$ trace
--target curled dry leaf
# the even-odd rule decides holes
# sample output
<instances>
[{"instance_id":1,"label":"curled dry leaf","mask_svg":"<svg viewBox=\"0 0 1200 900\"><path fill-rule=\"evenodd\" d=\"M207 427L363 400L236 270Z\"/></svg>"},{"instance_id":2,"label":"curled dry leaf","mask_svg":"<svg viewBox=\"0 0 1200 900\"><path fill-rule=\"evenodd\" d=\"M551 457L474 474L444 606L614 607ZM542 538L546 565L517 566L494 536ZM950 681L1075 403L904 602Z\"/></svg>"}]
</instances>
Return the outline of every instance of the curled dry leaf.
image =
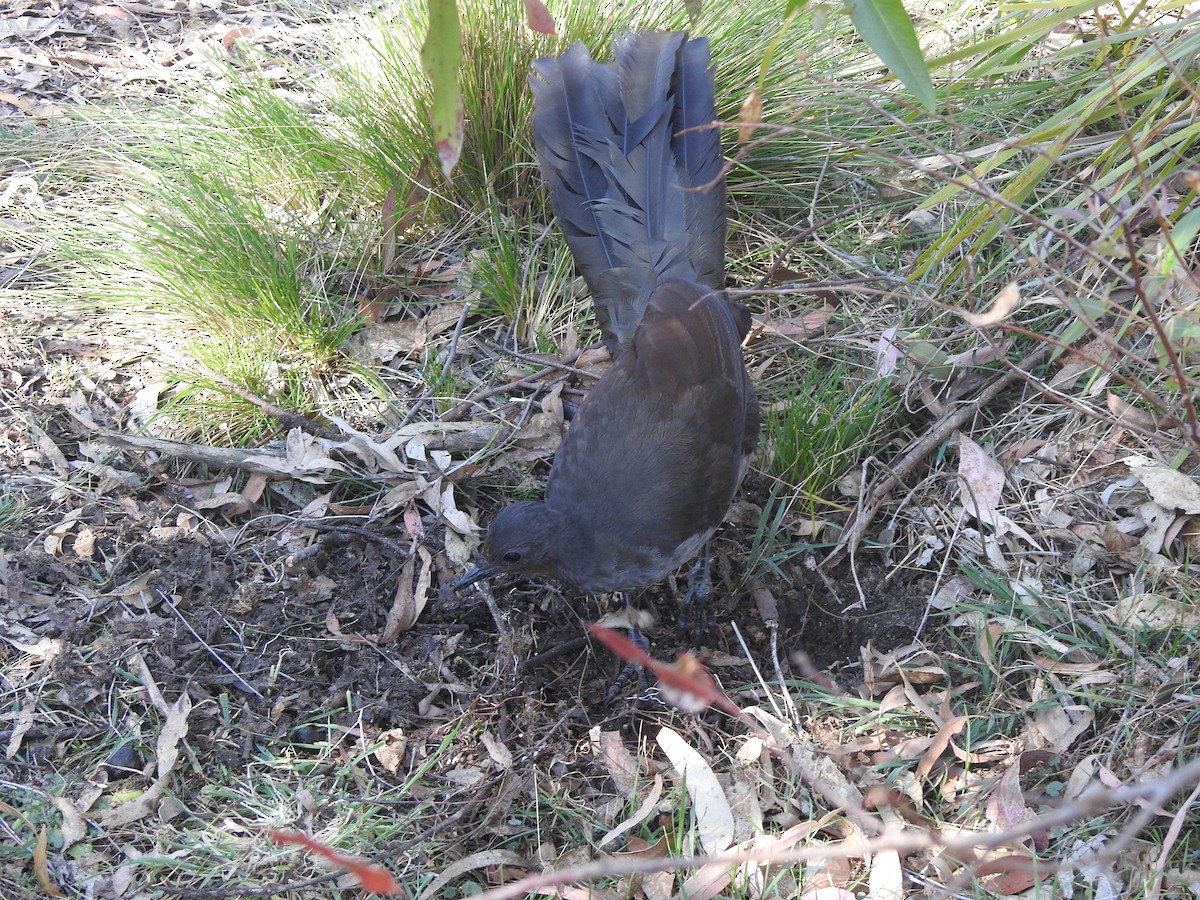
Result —
<instances>
[{"instance_id":1,"label":"curled dry leaf","mask_svg":"<svg viewBox=\"0 0 1200 900\"><path fill-rule=\"evenodd\" d=\"M260 455L247 457L246 463L300 480L315 483L324 483L327 476L333 472L343 470L344 466L330 458L325 447L319 439L302 431L298 428L294 428L288 433L285 443L285 456L281 458L273 455Z\"/></svg>"},{"instance_id":2,"label":"curled dry leaf","mask_svg":"<svg viewBox=\"0 0 1200 900\"><path fill-rule=\"evenodd\" d=\"M798 318L784 317L768 317L756 322L756 327L750 334L773 334L796 339L807 339L823 332L827 326L832 314L830 310L813 310Z\"/></svg>"},{"instance_id":3,"label":"curled dry leaf","mask_svg":"<svg viewBox=\"0 0 1200 900\"><path fill-rule=\"evenodd\" d=\"M759 578L751 579L750 587L751 595L755 602L758 611L763 621L769 625L778 625L779 621L778 603L773 593Z\"/></svg>"},{"instance_id":4,"label":"curled dry leaf","mask_svg":"<svg viewBox=\"0 0 1200 900\"><path fill-rule=\"evenodd\" d=\"M143 818L152 811L163 793L179 758L179 744L188 732L191 701L185 692L167 708L166 719L156 741L157 778L140 796L102 812L98 818L101 824L107 828L121 827Z\"/></svg>"},{"instance_id":5,"label":"curled dry leaf","mask_svg":"<svg viewBox=\"0 0 1200 900\"><path fill-rule=\"evenodd\" d=\"M534 32L547 35L556 35L557 33L553 18L548 9L541 0L523 0L527 26Z\"/></svg>"},{"instance_id":6,"label":"curled dry leaf","mask_svg":"<svg viewBox=\"0 0 1200 900\"><path fill-rule=\"evenodd\" d=\"M678 733L664 726L656 735L656 741L683 780L692 803L701 845L706 853L713 854L726 850L734 841L735 827L732 810L716 776L702 756L684 741Z\"/></svg>"},{"instance_id":7,"label":"curled dry leaf","mask_svg":"<svg viewBox=\"0 0 1200 900\"><path fill-rule=\"evenodd\" d=\"M1018 286L1014 283L1009 283L1000 291L989 310L979 314L961 311L960 315L970 324L977 327L985 327L1005 320L1017 306L1020 300L1020 292Z\"/></svg>"},{"instance_id":8,"label":"curled dry leaf","mask_svg":"<svg viewBox=\"0 0 1200 900\"><path fill-rule=\"evenodd\" d=\"M629 817L616 825L600 839L596 846L597 850L640 825L656 813L659 800L662 794L664 786L662 775L656 773L652 785L639 805L637 810Z\"/></svg>"},{"instance_id":9,"label":"curled dry leaf","mask_svg":"<svg viewBox=\"0 0 1200 900\"><path fill-rule=\"evenodd\" d=\"M443 868L418 896L417 900L430 900L439 895L446 886L452 884L468 872L484 869L504 867L508 870L516 869L520 871L528 867L528 861L514 851L504 850L485 850L465 857L454 862Z\"/></svg>"},{"instance_id":10,"label":"curled dry leaf","mask_svg":"<svg viewBox=\"0 0 1200 900\"><path fill-rule=\"evenodd\" d=\"M62 824L60 830L62 845L61 850L65 851L86 836L88 826L80 811L67 798L55 795L52 799L62 818Z\"/></svg>"},{"instance_id":11,"label":"curled dry leaf","mask_svg":"<svg viewBox=\"0 0 1200 900\"><path fill-rule=\"evenodd\" d=\"M1145 486L1151 497L1156 503L1168 509L1176 510L1193 515L1200 514L1200 485L1192 478L1179 471L1157 464L1138 454L1122 460L1127 464L1136 478Z\"/></svg>"},{"instance_id":12,"label":"curled dry leaf","mask_svg":"<svg viewBox=\"0 0 1200 900\"><path fill-rule=\"evenodd\" d=\"M918 780L924 781L949 745L952 738L963 731L968 720L966 716L959 715L950 718L941 724L936 735L917 766L916 776Z\"/></svg>"},{"instance_id":13,"label":"curled dry leaf","mask_svg":"<svg viewBox=\"0 0 1200 900\"><path fill-rule=\"evenodd\" d=\"M749 141L761 123L763 112L763 102L761 94L757 89L752 89L741 106L738 117L737 140L739 144L744 144Z\"/></svg>"},{"instance_id":14,"label":"curled dry leaf","mask_svg":"<svg viewBox=\"0 0 1200 900\"><path fill-rule=\"evenodd\" d=\"M432 339L456 326L466 304L455 302L442 304L431 310L422 318L393 320L371 324L362 333L361 337L375 362L386 364L397 358L419 353Z\"/></svg>"},{"instance_id":15,"label":"curled dry leaf","mask_svg":"<svg viewBox=\"0 0 1200 900\"><path fill-rule=\"evenodd\" d=\"M897 328L893 326L885 330L881 335L876 345L876 372L882 378L892 374L896 371L901 355L901 349L897 343Z\"/></svg>"},{"instance_id":16,"label":"curled dry leaf","mask_svg":"<svg viewBox=\"0 0 1200 900\"><path fill-rule=\"evenodd\" d=\"M505 770L511 769L513 764L513 757L510 749L501 741L494 736L489 730L485 729L480 736L481 741L486 749L490 758L500 769Z\"/></svg>"},{"instance_id":17,"label":"curled dry leaf","mask_svg":"<svg viewBox=\"0 0 1200 900\"><path fill-rule=\"evenodd\" d=\"M1032 739L1038 741L1038 745L1057 753L1064 753L1085 733L1094 725L1095 713L1083 704L1077 704L1063 707L1055 706L1042 709L1035 714L1031 734Z\"/></svg>"},{"instance_id":18,"label":"curled dry leaf","mask_svg":"<svg viewBox=\"0 0 1200 900\"><path fill-rule=\"evenodd\" d=\"M238 41L247 41L254 37L256 33L255 28L245 25L241 25L233 28L226 32L222 37L222 46L227 52L232 51Z\"/></svg>"},{"instance_id":19,"label":"curled dry leaf","mask_svg":"<svg viewBox=\"0 0 1200 900\"><path fill-rule=\"evenodd\" d=\"M372 753L377 761L388 771L393 774L397 774L404 762L408 744L408 737L402 728L395 728L381 733L376 740L380 743Z\"/></svg>"},{"instance_id":20,"label":"curled dry leaf","mask_svg":"<svg viewBox=\"0 0 1200 900\"><path fill-rule=\"evenodd\" d=\"M1157 416L1139 408L1130 403L1117 394L1110 391L1106 399L1108 408L1120 424L1144 432L1156 432L1162 428L1163 424Z\"/></svg>"},{"instance_id":21,"label":"curled dry leaf","mask_svg":"<svg viewBox=\"0 0 1200 900\"><path fill-rule=\"evenodd\" d=\"M390 642L413 626L428 603L432 578L433 558L426 548L417 544L402 568L393 602L388 614L380 640L385 643ZM416 564L419 558L421 564L420 572L416 575Z\"/></svg>"},{"instance_id":22,"label":"curled dry leaf","mask_svg":"<svg viewBox=\"0 0 1200 900\"><path fill-rule=\"evenodd\" d=\"M46 826L42 825L33 852L33 860L36 880L43 893L48 897L57 898L65 896L50 877L47 851L48 843Z\"/></svg>"}]
</instances>

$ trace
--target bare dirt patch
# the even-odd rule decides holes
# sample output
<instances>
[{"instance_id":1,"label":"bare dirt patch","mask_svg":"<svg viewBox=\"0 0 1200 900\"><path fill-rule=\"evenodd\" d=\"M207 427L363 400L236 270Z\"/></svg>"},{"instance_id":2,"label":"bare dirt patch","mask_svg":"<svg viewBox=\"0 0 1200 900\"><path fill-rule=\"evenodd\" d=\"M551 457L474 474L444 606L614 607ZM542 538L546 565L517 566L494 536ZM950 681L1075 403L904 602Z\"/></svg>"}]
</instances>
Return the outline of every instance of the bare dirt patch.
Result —
<instances>
[{"instance_id":1,"label":"bare dirt patch","mask_svg":"<svg viewBox=\"0 0 1200 900\"><path fill-rule=\"evenodd\" d=\"M235 516L203 514L192 507L197 483L143 467L138 459L120 455L99 466L79 452L94 450L77 422L64 412L99 366L105 378L101 391L86 400L98 421L120 420L145 376L116 369L106 361L119 353L100 334L87 341L68 339L55 327L10 316L5 321L3 370L8 384L19 384L19 420L45 430L43 442L13 421L4 460L6 482L21 505L21 518L5 534L7 605L3 614L13 634L64 641L52 678L97 698L110 686L133 651L141 654L165 690L190 692L198 705L224 694L253 719L257 735L278 738L313 714L339 706L351 690L356 702L341 724L366 723L381 729L424 718L435 684L452 678L460 703L465 691L534 697L553 706L582 700L597 720L613 714L600 703L617 663L602 652L598 661L583 637L583 623L603 611L556 592L552 586L496 585L498 601L516 658L501 660L496 621L474 591L458 596L444 589L413 628L386 646L371 638L382 633L408 546L399 529L383 523L324 531L295 522L279 496ZM861 565L857 583L844 566L826 581L796 565L797 584L772 583L779 607L782 657L801 649L821 668L855 662L868 639L886 646L908 641L924 612L928 584L889 578L883 569ZM767 629L746 590L737 588L749 536L731 525L720 535L717 570L728 578L718 586L705 646L733 658L743 654L726 622L738 621L755 655L767 653ZM636 596L634 604L655 610L658 624L649 630L656 655L668 658L691 643L675 630L676 601L667 587ZM752 681L751 669L721 672L731 686ZM841 605L857 600L860 585L868 600L866 610L846 612ZM58 475L45 438L67 462L68 471ZM442 564L442 584L457 575Z\"/></svg>"}]
</instances>

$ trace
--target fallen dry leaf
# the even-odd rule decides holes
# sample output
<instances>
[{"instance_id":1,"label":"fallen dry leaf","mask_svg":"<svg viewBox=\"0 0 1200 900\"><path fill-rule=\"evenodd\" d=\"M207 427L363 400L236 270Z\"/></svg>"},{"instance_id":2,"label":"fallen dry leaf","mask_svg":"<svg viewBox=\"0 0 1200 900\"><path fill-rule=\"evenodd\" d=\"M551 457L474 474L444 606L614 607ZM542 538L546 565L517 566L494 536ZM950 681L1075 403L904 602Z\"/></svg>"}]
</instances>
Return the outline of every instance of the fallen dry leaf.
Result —
<instances>
[{"instance_id":1,"label":"fallen dry leaf","mask_svg":"<svg viewBox=\"0 0 1200 900\"><path fill-rule=\"evenodd\" d=\"M958 443L960 460L958 474L960 497L964 507L979 521L992 527L997 527L997 512L1004 483L1004 470L978 444L965 434L960 433Z\"/></svg>"},{"instance_id":2,"label":"fallen dry leaf","mask_svg":"<svg viewBox=\"0 0 1200 900\"><path fill-rule=\"evenodd\" d=\"M871 856L870 871L868 878L869 896L872 900L903 900L907 895L904 888L904 875L899 853L893 849L885 849Z\"/></svg>"},{"instance_id":3,"label":"fallen dry leaf","mask_svg":"<svg viewBox=\"0 0 1200 900\"><path fill-rule=\"evenodd\" d=\"M1154 432L1160 430L1164 424L1154 414L1136 407L1117 394L1110 391L1107 396L1107 406L1119 423L1144 432Z\"/></svg>"},{"instance_id":4,"label":"fallen dry leaf","mask_svg":"<svg viewBox=\"0 0 1200 900\"><path fill-rule=\"evenodd\" d=\"M760 331L764 334L773 334L791 338L802 339L810 338L824 331L833 313L827 310L815 310L804 314L800 318L780 317L767 317L757 322Z\"/></svg>"},{"instance_id":5,"label":"fallen dry leaf","mask_svg":"<svg viewBox=\"0 0 1200 900\"><path fill-rule=\"evenodd\" d=\"M1020 781L1020 765L1019 761L1009 766L989 794L985 810L987 818L995 827L995 831L1004 831L1018 826L1035 815L1026 804Z\"/></svg>"},{"instance_id":6,"label":"fallen dry leaf","mask_svg":"<svg viewBox=\"0 0 1200 900\"><path fill-rule=\"evenodd\" d=\"M416 544L402 567L392 605L388 613L380 642L389 643L414 625L425 608L431 595L433 557L424 546ZM418 558L421 563L420 573L416 573L416 565Z\"/></svg>"},{"instance_id":7,"label":"fallen dry leaf","mask_svg":"<svg viewBox=\"0 0 1200 900\"><path fill-rule=\"evenodd\" d=\"M1160 465L1155 464L1145 457L1138 455L1134 455L1123 460L1132 472L1145 487L1154 501L1165 508L1181 511L1190 514L1200 514L1200 484L1194 479L1176 470Z\"/></svg>"},{"instance_id":8,"label":"fallen dry leaf","mask_svg":"<svg viewBox=\"0 0 1200 900\"><path fill-rule=\"evenodd\" d=\"M1016 307L1020 300L1020 292L1018 286L1014 283L1009 283L999 293L989 309L983 313L972 313L965 311L960 311L960 315L970 324L977 327L985 327L1005 320Z\"/></svg>"},{"instance_id":9,"label":"fallen dry leaf","mask_svg":"<svg viewBox=\"0 0 1200 900\"><path fill-rule=\"evenodd\" d=\"M408 737L402 728L395 728L380 733L377 739L380 743L373 752L374 757L386 770L393 774L398 774L404 762L408 744Z\"/></svg>"},{"instance_id":10,"label":"fallen dry leaf","mask_svg":"<svg viewBox=\"0 0 1200 900\"><path fill-rule=\"evenodd\" d=\"M747 96L738 113L737 141L740 145L748 142L761 124L763 112L763 102L761 94L757 89L753 89Z\"/></svg>"},{"instance_id":11,"label":"fallen dry leaf","mask_svg":"<svg viewBox=\"0 0 1200 900\"><path fill-rule=\"evenodd\" d=\"M64 895L50 877L47 855L47 829L44 824L39 831L33 854L33 860L35 876L39 886L45 895L54 898L63 897Z\"/></svg>"},{"instance_id":12,"label":"fallen dry leaf","mask_svg":"<svg viewBox=\"0 0 1200 900\"><path fill-rule=\"evenodd\" d=\"M664 726L656 735L656 741L683 780L692 803L700 843L706 853L713 854L727 850L734 840L735 830L733 814L720 783L705 759L674 730Z\"/></svg>"},{"instance_id":13,"label":"fallen dry leaf","mask_svg":"<svg viewBox=\"0 0 1200 900\"><path fill-rule=\"evenodd\" d=\"M661 797L664 786L662 775L656 773L649 790L633 814L610 829L596 844L597 850L640 825L657 812L658 801Z\"/></svg>"},{"instance_id":14,"label":"fallen dry leaf","mask_svg":"<svg viewBox=\"0 0 1200 900\"><path fill-rule=\"evenodd\" d=\"M546 6L539 0L523 0L527 26L534 32L547 35L556 35L557 33L553 18Z\"/></svg>"},{"instance_id":15,"label":"fallen dry leaf","mask_svg":"<svg viewBox=\"0 0 1200 900\"><path fill-rule=\"evenodd\" d=\"M630 797L641 774L641 768L626 747L619 732L611 731L600 731L595 737L593 742L607 772L612 779L619 793Z\"/></svg>"},{"instance_id":16,"label":"fallen dry leaf","mask_svg":"<svg viewBox=\"0 0 1200 900\"><path fill-rule=\"evenodd\" d=\"M941 725L931 744L923 756L916 770L916 778L921 781L925 780L949 745L952 738L963 731L968 720L967 716L960 715L949 718Z\"/></svg>"},{"instance_id":17,"label":"fallen dry leaf","mask_svg":"<svg viewBox=\"0 0 1200 900\"><path fill-rule=\"evenodd\" d=\"M1105 615L1114 622L1125 627L1155 631L1176 627L1193 628L1200 624L1200 609L1192 599L1180 598L1153 592L1141 592L1120 597L1116 604L1105 610Z\"/></svg>"},{"instance_id":18,"label":"fallen dry leaf","mask_svg":"<svg viewBox=\"0 0 1200 900\"><path fill-rule=\"evenodd\" d=\"M187 694L183 692L174 703L167 707L166 719L156 741L157 778L140 796L102 812L98 817L102 825L107 828L121 827L143 818L150 813L165 790L179 757L179 745L188 732L191 701Z\"/></svg>"},{"instance_id":19,"label":"fallen dry leaf","mask_svg":"<svg viewBox=\"0 0 1200 900\"><path fill-rule=\"evenodd\" d=\"M487 751L490 758L500 768L504 770L512 769L513 757L508 747L494 736L489 730L485 729L480 735L480 739Z\"/></svg>"}]
</instances>

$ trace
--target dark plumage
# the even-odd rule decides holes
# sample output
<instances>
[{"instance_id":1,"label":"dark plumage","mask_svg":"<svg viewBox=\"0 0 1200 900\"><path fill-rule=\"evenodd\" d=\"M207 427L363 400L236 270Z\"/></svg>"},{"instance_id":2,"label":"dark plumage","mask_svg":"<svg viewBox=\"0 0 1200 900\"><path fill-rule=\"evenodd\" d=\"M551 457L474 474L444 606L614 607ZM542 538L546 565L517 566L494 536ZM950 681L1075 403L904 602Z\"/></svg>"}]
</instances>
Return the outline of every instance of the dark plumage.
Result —
<instances>
[{"instance_id":1,"label":"dark plumage","mask_svg":"<svg viewBox=\"0 0 1200 900\"><path fill-rule=\"evenodd\" d=\"M578 42L560 57L537 60L530 80L536 103L533 119L534 142L553 206L578 267L590 287L597 318L610 350L615 352L628 343L641 319L654 286L673 277L719 290L724 287L725 191L718 129L710 127L716 120L707 41L671 32L643 32L617 40L615 62L602 66Z\"/></svg>"},{"instance_id":2,"label":"dark plumage","mask_svg":"<svg viewBox=\"0 0 1200 900\"><path fill-rule=\"evenodd\" d=\"M622 37L613 64L598 64L579 43L559 57L534 64L534 140L554 208L580 270L591 289L596 315L616 361L588 394L557 452L543 501L514 503L497 514L482 547L487 563L464 576L459 585L499 572L548 576L582 592L626 591L652 585L697 554L724 518L756 444L759 426L757 405L739 346L751 323L747 310L724 296L725 193L718 133L714 127L679 133L716 119L707 42L677 33L651 32Z\"/></svg>"},{"instance_id":3,"label":"dark plumage","mask_svg":"<svg viewBox=\"0 0 1200 900\"><path fill-rule=\"evenodd\" d=\"M509 505L495 517L482 551L489 564L469 573L464 582L503 571L548 576L585 593L640 589L660 580L699 552L724 517L756 444L759 424L757 406L739 346L750 324L746 309L729 303L723 295L689 282L664 282L652 293L645 316L628 347L589 393L557 452L543 502L527 501Z\"/></svg>"}]
</instances>

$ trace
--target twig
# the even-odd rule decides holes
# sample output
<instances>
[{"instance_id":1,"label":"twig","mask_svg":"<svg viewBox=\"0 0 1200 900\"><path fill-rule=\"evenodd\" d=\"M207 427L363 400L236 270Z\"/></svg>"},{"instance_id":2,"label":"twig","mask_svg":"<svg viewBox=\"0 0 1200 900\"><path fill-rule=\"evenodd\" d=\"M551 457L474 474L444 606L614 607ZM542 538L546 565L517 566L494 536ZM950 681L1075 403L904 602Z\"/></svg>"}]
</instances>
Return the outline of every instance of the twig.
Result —
<instances>
[{"instance_id":1,"label":"twig","mask_svg":"<svg viewBox=\"0 0 1200 900\"><path fill-rule=\"evenodd\" d=\"M247 449L213 447L169 439L129 434L102 428L91 423L83 422L91 434L113 447L130 452L153 452L161 455L223 469L233 468L265 474L280 478L287 477L287 473L276 467L257 462L256 458L266 457L284 459L284 451L269 448ZM424 443L427 448L452 452L475 451L496 443L502 435L516 430L510 424L501 422L490 428L472 428L468 430L452 430L441 436L429 435Z\"/></svg>"},{"instance_id":2,"label":"twig","mask_svg":"<svg viewBox=\"0 0 1200 900\"><path fill-rule=\"evenodd\" d=\"M583 650L591 644L591 640L588 636L584 635L567 641L557 642L550 649L526 658L521 664L520 669L522 673L532 672L546 663L556 658Z\"/></svg>"},{"instance_id":3,"label":"twig","mask_svg":"<svg viewBox=\"0 0 1200 900\"><path fill-rule=\"evenodd\" d=\"M282 408L236 383L229 378L197 363L196 369L224 390L248 402L270 417L275 419L286 429L297 428L314 435L327 438L335 438L339 436L337 432L329 426L320 424L309 418Z\"/></svg>"},{"instance_id":4,"label":"twig","mask_svg":"<svg viewBox=\"0 0 1200 900\"><path fill-rule=\"evenodd\" d=\"M877 836L830 846L781 850L771 847L727 852L708 856L671 856L664 858L611 857L577 866L537 873L478 895L477 900L506 900L540 892L546 888L588 882L598 879L657 872L686 870L708 865L735 866L746 862L777 864L822 860L859 858L886 850L895 850L905 854L936 848L951 851L991 850L1024 838L1084 819L1113 807L1124 807L1145 799L1147 808L1155 810L1168 799L1200 779L1200 763L1198 759L1148 783L1113 789L1101 786L1092 787L1075 800L1049 812L1031 818L1009 829L991 833L961 833L945 840L928 831L887 831ZM1042 862L1040 870L1050 874L1087 864L1090 860L1082 859L1067 863Z\"/></svg>"},{"instance_id":5,"label":"twig","mask_svg":"<svg viewBox=\"0 0 1200 900\"><path fill-rule=\"evenodd\" d=\"M465 303L463 307L451 338L444 367L448 369L452 366L457 355L458 344L466 321L470 311L470 304Z\"/></svg>"},{"instance_id":6,"label":"twig","mask_svg":"<svg viewBox=\"0 0 1200 900\"><path fill-rule=\"evenodd\" d=\"M254 457L276 457L283 460L284 452L265 449L246 450L231 448L220 448L168 439L133 435L94 426L92 433L105 443L122 450L133 452L154 452L167 456L207 465L217 468L232 468L278 476L282 474L278 468L252 461Z\"/></svg>"},{"instance_id":7,"label":"twig","mask_svg":"<svg viewBox=\"0 0 1200 900\"><path fill-rule=\"evenodd\" d=\"M883 502L921 462L957 429L1010 386L1021 379L1021 373L1040 364L1047 352L1046 346L1040 346L982 390L974 401L960 405L944 415L919 437L911 442L883 482L875 487L858 507L844 529L838 544L820 565L828 567L838 562L847 551L854 553Z\"/></svg>"},{"instance_id":8,"label":"twig","mask_svg":"<svg viewBox=\"0 0 1200 900\"><path fill-rule=\"evenodd\" d=\"M580 372L580 370L572 369L570 363L578 359L580 354L577 352L568 356L563 364L550 364L526 377L516 381L490 387L461 402L440 417L441 422L454 422L464 417L474 405L493 396L525 388L537 387L539 383L549 376L561 371L572 372ZM518 358L529 359L518 354Z\"/></svg>"},{"instance_id":9,"label":"twig","mask_svg":"<svg viewBox=\"0 0 1200 900\"><path fill-rule=\"evenodd\" d=\"M230 885L219 888L208 889L159 883L154 888L170 896L180 897L184 900L224 900L228 898L271 896L283 896L299 890L332 882L342 877L344 873L339 870L302 880L253 888Z\"/></svg>"},{"instance_id":10,"label":"twig","mask_svg":"<svg viewBox=\"0 0 1200 900\"><path fill-rule=\"evenodd\" d=\"M749 648L736 620L729 620L740 647L763 691L763 695L769 702L776 717L782 720L785 716L778 704ZM780 680L780 689L786 693L786 688Z\"/></svg>"}]
</instances>

